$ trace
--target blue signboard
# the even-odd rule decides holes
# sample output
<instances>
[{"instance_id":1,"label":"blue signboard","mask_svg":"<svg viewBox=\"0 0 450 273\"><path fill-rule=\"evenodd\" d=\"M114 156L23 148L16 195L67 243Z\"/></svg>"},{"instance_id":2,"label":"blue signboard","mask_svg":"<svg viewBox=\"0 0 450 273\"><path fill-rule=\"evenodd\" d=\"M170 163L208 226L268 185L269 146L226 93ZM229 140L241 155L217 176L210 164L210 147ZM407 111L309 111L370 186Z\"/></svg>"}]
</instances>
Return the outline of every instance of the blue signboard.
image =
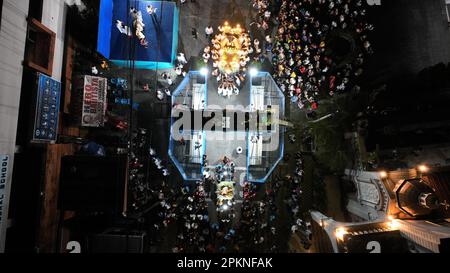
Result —
<instances>
[{"instance_id":1,"label":"blue signboard","mask_svg":"<svg viewBox=\"0 0 450 273\"><path fill-rule=\"evenodd\" d=\"M32 141L35 142L55 142L57 138L58 118L59 114L61 91L61 83L43 74L38 73L38 84L34 127Z\"/></svg>"},{"instance_id":2,"label":"blue signboard","mask_svg":"<svg viewBox=\"0 0 450 273\"><path fill-rule=\"evenodd\" d=\"M127 1L121 0L101 0L97 50L104 56L109 59L115 64L125 66L129 64L130 54L130 40L133 40L136 50L135 55L136 67L144 69L163 69L172 68L176 57L178 42L178 35L179 13L175 2L161 1L146 1L142 0L132 1L132 3L137 5L131 7L135 13L131 11ZM135 20L137 12L142 22L138 24L141 30L137 34Z\"/></svg>"}]
</instances>

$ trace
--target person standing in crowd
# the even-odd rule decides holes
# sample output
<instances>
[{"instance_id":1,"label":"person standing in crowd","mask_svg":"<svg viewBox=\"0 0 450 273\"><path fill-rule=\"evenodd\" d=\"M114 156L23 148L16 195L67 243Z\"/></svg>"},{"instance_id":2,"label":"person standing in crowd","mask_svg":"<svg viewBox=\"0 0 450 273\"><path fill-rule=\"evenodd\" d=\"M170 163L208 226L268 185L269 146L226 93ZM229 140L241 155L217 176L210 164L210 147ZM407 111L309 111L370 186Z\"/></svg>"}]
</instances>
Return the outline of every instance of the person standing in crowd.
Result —
<instances>
[{"instance_id":1,"label":"person standing in crowd","mask_svg":"<svg viewBox=\"0 0 450 273\"><path fill-rule=\"evenodd\" d=\"M183 65L187 64L187 61L185 56L184 53L179 53L177 57L177 61L181 64Z\"/></svg>"},{"instance_id":2,"label":"person standing in crowd","mask_svg":"<svg viewBox=\"0 0 450 273\"><path fill-rule=\"evenodd\" d=\"M192 28L191 32L192 36L195 40L198 38L198 32L196 28Z\"/></svg>"},{"instance_id":3,"label":"person standing in crowd","mask_svg":"<svg viewBox=\"0 0 450 273\"><path fill-rule=\"evenodd\" d=\"M265 40L265 48L266 52L271 52L272 50L272 39L270 35L266 35Z\"/></svg>"},{"instance_id":4,"label":"person standing in crowd","mask_svg":"<svg viewBox=\"0 0 450 273\"><path fill-rule=\"evenodd\" d=\"M209 25L209 26L205 28L205 34L207 39L210 39L214 31L212 27L212 26Z\"/></svg>"}]
</instances>

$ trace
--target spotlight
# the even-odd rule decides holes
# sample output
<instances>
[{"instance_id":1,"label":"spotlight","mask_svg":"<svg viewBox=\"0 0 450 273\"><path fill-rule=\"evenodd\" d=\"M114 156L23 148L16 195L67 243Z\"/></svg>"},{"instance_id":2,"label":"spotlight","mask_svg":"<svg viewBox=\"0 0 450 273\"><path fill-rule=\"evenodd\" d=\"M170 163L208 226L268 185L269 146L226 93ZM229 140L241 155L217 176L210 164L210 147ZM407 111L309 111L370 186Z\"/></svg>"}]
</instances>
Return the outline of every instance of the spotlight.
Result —
<instances>
[{"instance_id":1,"label":"spotlight","mask_svg":"<svg viewBox=\"0 0 450 273\"><path fill-rule=\"evenodd\" d=\"M386 171L380 171L379 173L380 177L384 179L385 177L386 179L388 175Z\"/></svg>"},{"instance_id":2,"label":"spotlight","mask_svg":"<svg viewBox=\"0 0 450 273\"><path fill-rule=\"evenodd\" d=\"M343 241L344 237L344 235L348 233L346 229L344 227L340 227L335 230L335 235L338 240Z\"/></svg>"},{"instance_id":3,"label":"spotlight","mask_svg":"<svg viewBox=\"0 0 450 273\"><path fill-rule=\"evenodd\" d=\"M419 165L417 168L419 172L424 173L428 172L429 171L429 167L425 165Z\"/></svg>"},{"instance_id":4,"label":"spotlight","mask_svg":"<svg viewBox=\"0 0 450 273\"><path fill-rule=\"evenodd\" d=\"M222 206L223 211L224 210L228 210L229 206L226 204Z\"/></svg>"},{"instance_id":5,"label":"spotlight","mask_svg":"<svg viewBox=\"0 0 450 273\"><path fill-rule=\"evenodd\" d=\"M399 229L401 225L399 221L397 219L393 219L391 220L387 223L389 228L392 230L397 230Z\"/></svg>"},{"instance_id":6,"label":"spotlight","mask_svg":"<svg viewBox=\"0 0 450 273\"><path fill-rule=\"evenodd\" d=\"M208 69L209 68L204 67L200 69L200 74L204 76L207 76L209 72Z\"/></svg>"},{"instance_id":7,"label":"spotlight","mask_svg":"<svg viewBox=\"0 0 450 273\"><path fill-rule=\"evenodd\" d=\"M257 76L259 72L258 69L254 68L250 68L249 72L251 77L253 77Z\"/></svg>"}]
</instances>

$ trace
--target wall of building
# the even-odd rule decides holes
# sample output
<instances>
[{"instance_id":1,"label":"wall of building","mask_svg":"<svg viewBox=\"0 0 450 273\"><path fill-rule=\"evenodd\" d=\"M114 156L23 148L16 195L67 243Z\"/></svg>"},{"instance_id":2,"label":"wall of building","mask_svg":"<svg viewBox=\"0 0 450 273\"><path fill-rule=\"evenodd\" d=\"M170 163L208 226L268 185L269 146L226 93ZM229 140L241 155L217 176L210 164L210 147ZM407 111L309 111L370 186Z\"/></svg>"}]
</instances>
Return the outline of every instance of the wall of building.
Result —
<instances>
[{"instance_id":1,"label":"wall of building","mask_svg":"<svg viewBox=\"0 0 450 273\"><path fill-rule=\"evenodd\" d=\"M19 1L13 0L3 0L3 8L0 35L0 126L0 155L9 155L9 174L6 180L6 185L0 194L3 195L3 205L2 209L3 215L7 215L9 199L15 148L17 125L19 110L20 94L23 69L22 64L24 57L26 36L27 24L26 20L28 13L29 0L23 0ZM4 251L4 244L8 222L6 221L7 217L2 217L0 224L0 253Z\"/></svg>"},{"instance_id":2,"label":"wall of building","mask_svg":"<svg viewBox=\"0 0 450 273\"><path fill-rule=\"evenodd\" d=\"M23 68L22 64L24 57L26 40L27 24L27 20L29 5L29 0L3 0L3 10L1 18L0 43L0 126L0 155L9 155L9 174L6 181L6 187L0 193L0 199L3 194L2 204L2 211L4 216L8 209L15 149L16 145L16 138ZM56 37L52 77L61 82L63 61L67 7L66 4L73 4L73 0L44 0L41 23L56 33ZM8 221L0 221L0 253L4 251L4 245Z\"/></svg>"},{"instance_id":3,"label":"wall of building","mask_svg":"<svg viewBox=\"0 0 450 273\"><path fill-rule=\"evenodd\" d=\"M44 183L42 187L43 197L41 205L40 220L40 227L36 243L41 253L53 253L58 251L59 246L56 246L57 238L57 229L60 215L57 206L59 187L60 164L62 156L74 154L73 144L49 144L47 147L45 169ZM66 22L68 6L73 4L77 1L69 0L44 0L43 3L42 23L56 34L53 68L53 78L59 81L64 81L64 76L62 75L63 69L66 28ZM61 104L63 110L66 107Z\"/></svg>"},{"instance_id":4,"label":"wall of building","mask_svg":"<svg viewBox=\"0 0 450 273\"><path fill-rule=\"evenodd\" d=\"M400 226L400 231L404 237L422 247L427 249L432 252L439 253L440 251L439 247L442 239L450 238L450 227L441 225L424 220L410 221L399 220Z\"/></svg>"},{"instance_id":5,"label":"wall of building","mask_svg":"<svg viewBox=\"0 0 450 273\"><path fill-rule=\"evenodd\" d=\"M64 46L65 36L65 32L67 8L66 4L70 4L74 1L68 0L44 0L43 3L42 24L43 24L54 32L56 33L55 49L53 67L53 73L52 77L57 80L61 81L63 62Z\"/></svg>"}]
</instances>

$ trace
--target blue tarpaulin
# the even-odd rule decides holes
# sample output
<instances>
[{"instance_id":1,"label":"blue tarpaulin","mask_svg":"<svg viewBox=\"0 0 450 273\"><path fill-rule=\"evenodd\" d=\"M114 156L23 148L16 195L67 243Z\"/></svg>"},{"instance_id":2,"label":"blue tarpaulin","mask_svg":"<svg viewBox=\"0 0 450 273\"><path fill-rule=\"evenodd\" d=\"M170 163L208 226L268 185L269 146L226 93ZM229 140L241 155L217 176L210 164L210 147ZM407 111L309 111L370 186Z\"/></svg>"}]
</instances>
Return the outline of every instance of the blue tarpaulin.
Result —
<instances>
[{"instance_id":1,"label":"blue tarpaulin","mask_svg":"<svg viewBox=\"0 0 450 273\"><path fill-rule=\"evenodd\" d=\"M136 51L134 56L136 68L151 69L158 69L172 68L176 55L178 43L178 31L179 15L178 10L174 2L158 1L140 1L131 1L132 4L137 3L136 9L142 12L144 24L145 24L144 34L149 44L148 49L141 45L137 39L133 40L136 44ZM129 16L130 10L126 0L101 0L98 42L98 51L113 62L119 65L126 66L130 56L130 37L121 33L116 26L116 20L119 20L127 24L127 19L131 23ZM156 13L152 16L147 13L147 6L150 5L156 8Z\"/></svg>"}]
</instances>

